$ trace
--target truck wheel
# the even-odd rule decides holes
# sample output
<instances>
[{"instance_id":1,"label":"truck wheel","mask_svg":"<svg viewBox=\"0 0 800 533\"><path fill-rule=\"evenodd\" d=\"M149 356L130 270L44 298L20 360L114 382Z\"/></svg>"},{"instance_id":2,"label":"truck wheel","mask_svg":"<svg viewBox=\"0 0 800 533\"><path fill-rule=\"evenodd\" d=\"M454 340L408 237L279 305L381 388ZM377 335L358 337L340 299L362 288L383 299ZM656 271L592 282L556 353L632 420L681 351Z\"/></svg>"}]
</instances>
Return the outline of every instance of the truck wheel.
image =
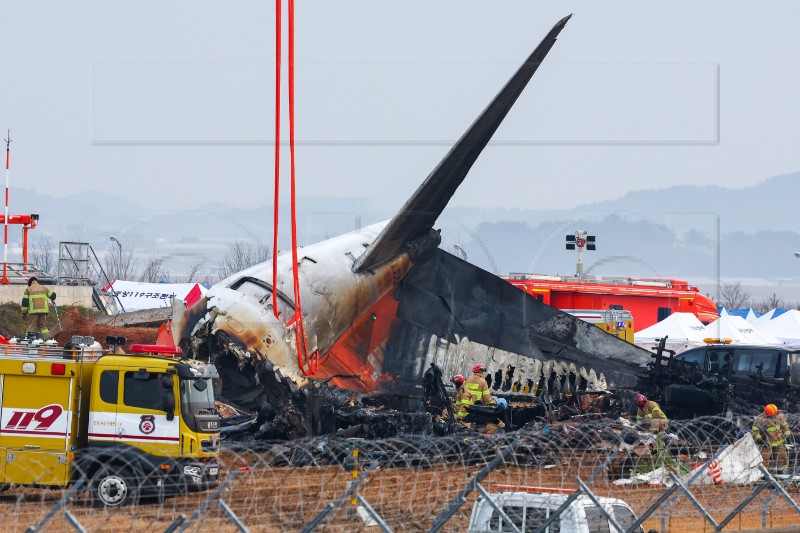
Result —
<instances>
[{"instance_id":1,"label":"truck wheel","mask_svg":"<svg viewBox=\"0 0 800 533\"><path fill-rule=\"evenodd\" d=\"M138 501L138 488L136 482L136 477L128 468L116 468L110 464L101 468L93 478L91 493L92 501L93 505L100 507L116 507L133 504Z\"/></svg>"}]
</instances>

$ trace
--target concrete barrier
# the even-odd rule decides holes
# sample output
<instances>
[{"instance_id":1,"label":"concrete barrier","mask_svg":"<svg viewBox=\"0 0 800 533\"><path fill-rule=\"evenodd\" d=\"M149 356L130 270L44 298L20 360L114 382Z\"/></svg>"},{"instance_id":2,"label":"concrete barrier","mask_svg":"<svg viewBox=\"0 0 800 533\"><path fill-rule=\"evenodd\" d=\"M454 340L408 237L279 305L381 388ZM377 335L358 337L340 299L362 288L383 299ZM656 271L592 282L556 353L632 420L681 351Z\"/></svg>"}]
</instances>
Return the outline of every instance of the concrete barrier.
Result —
<instances>
[{"instance_id":1,"label":"concrete barrier","mask_svg":"<svg viewBox=\"0 0 800 533\"><path fill-rule=\"evenodd\" d=\"M80 306L88 308L92 307L92 286L75 286L47 285L47 287L56 293L56 303L60 306ZM12 303L21 304L26 285L0 285L0 304L5 303Z\"/></svg>"}]
</instances>

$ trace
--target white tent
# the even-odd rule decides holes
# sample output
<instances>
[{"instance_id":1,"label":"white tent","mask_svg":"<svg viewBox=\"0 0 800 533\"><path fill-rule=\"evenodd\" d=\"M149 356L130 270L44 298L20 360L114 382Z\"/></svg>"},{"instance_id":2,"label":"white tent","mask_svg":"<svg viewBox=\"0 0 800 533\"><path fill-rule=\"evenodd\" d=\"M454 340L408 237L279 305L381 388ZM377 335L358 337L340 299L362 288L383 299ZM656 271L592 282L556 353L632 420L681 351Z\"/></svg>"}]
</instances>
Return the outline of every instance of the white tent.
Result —
<instances>
[{"instance_id":1,"label":"white tent","mask_svg":"<svg viewBox=\"0 0 800 533\"><path fill-rule=\"evenodd\" d=\"M800 344L800 311L796 310L790 310L761 325L759 329L765 333L773 336L787 344L794 345Z\"/></svg>"},{"instance_id":2,"label":"white tent","mask_svg":"<svg viewBox=\"0 0 800 533\"><path fill-rule=\"evenodd\" d=\"M774 308L762 315L756 320L755 325L760 327L771 320L778 317L782 314L786 312L787 310L783 308Z\"/></svg>"},{"instance_id":3,"label":"white tent","mask_svg":"<svg viewBox=\"0 0 800 533\"><path fill-rule=\"evenodd\" d=\"M783 345L782 341L772 336L762 332L762 331L742 318L737 316L722 315L719 319L704 327L704 336L708 338L730 338L734 343L743 344L766 345Z\"/></svg>"},{"instance_id":4,"label":"white tent","mask_svg":"<svg viewBox=\"0 0 800 533\"><path fill-rule=\"evenodd\" d=\"M752 308L748 308L744 309L731 311L726 308L722 308L720 315L738 316L744 318L748 322L755 325L758 321L760 317Z\"/></svg>"},{"instance_id":5,"label":"white tent","mask_svg":"<svg viewBox=\"0 0 800 533\"><path fill-rule=\"evenodd\" d=\"M693 313L674 313L663 320L647 328L635 333L635 344L645 349L653 350L658 344L658 340L667 337L666 347L679 353L693 347L702 345L705 337L704 326Z\"/></svg>"}]
</instances>

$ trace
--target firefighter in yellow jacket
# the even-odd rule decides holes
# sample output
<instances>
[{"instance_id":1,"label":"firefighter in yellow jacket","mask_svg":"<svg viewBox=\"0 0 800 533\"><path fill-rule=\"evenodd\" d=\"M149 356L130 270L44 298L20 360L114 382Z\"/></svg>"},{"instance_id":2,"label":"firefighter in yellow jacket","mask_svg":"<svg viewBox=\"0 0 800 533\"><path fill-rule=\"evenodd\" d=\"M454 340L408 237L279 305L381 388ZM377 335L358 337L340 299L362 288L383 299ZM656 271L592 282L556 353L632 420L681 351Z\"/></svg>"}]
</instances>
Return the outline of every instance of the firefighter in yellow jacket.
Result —
<instances>
[{"instance_id":1,"label":"firefighter in yellow jacket","mask_svg":"<svg viewBox=\"0 0 800 533\"><path fill-rule=\"evenodd\" d=\"M752 435L756 443L761 446L761 453L765 466L784 472L788 471L788 454L786 446L786 441L792 434L784 417L779 411L775 404L768 404L765 408L763 413L759 415L754 419L752 427Z\"/></svg>"},{"instance_id":2,"label":"firefighter in yellow jacket","mask_svg":"<svg viewBox=\"0 0 800 533\"><path fill-rule=\"evenodd\" d=\"M33 276L28 279L28 287L25 291L21 302L23 317L29 316L28 329L28 335L35 334L43 338L49 334L47 323L47 318L50 310L50 306L54 304L57 295L51 290L39 284L37 277Z\"/></svg>"},{"instance_id":3,"label":"firefighter in yellow jacket","mask_svg":"<svg viewBox=\"0 0 800 533\"><path fill-rule=\"evenodd\" d=\"M454 397L454 413L457 421L468 427L470 425L462 421L468 414L466 407L473 404L472 397L464 387L465 379L462 375L455 375L451 380L456 389L456 393Z\"/></svg>"},{"instance_id":4,"label":"firefighter in yellow jacket","mask_svg":"<svg viewBox=\"0 0 800 533\"><path fill-rule=\"evenodd\" d=\"M479 363L473 366L473 375L465 381L464 386L471 396L474 403L490 404L494 404L495 402L490 393L487 381L485 380L483 376L486 371L486 367Z\"/></svg>"},{"instance_id":5,"label":"firefighter in yellow jacket","mask_svg":"<svg viewBox=\"0 0 800 533\"><path fill-rule=\"evenodd\" d=\"M669 425L669 420L657 402L649 400L642 394L637 394L634 401L637 407L636 423L645 427L658 434L666 430Z\"/></svg>"}]
</instances>

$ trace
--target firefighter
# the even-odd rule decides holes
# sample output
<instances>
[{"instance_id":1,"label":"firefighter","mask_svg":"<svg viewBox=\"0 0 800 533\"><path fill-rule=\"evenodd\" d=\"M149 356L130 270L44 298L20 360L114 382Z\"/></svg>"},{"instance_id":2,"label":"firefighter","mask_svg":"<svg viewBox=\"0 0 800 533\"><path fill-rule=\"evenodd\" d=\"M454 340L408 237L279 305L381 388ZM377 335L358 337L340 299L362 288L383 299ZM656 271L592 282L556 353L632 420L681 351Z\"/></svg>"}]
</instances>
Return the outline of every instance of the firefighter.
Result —
<instances>
[{"instance_id":1,"label":"firefighter","mask_svg":"<svg viewBox=\"0 0 800 533\"><path fill-rule=\"evenodd\" d=\"M21 306L22 308L23 318L29 317L28 329L27 332L28 336L36 336L43 338L50 333L47 324L47 319L51 306L55 303L56 295L53 291L39 284L37 276L31 276L28 280L28 287L24 292Z\"/></svg>"},{"instance_id":2,"label":"firefighter","mask_svg":"<svg viewBox=\"0 0 800 533\"><path fill-rule=\"evenodd\" d=\"M657 402L649 400L642 394L637 394L634 401L637 407L636 423L645 427L658 434L666 430L669 424L669 420Z\"/></svg>"},{"instance_id":3,"label":"firefighter","mask_svg":"<svg viewBox=\"0 0 800 533\"><path fill-rule=\"evenodd\" d=\"M786 441L792 434L784 417L779 411L775 404L769 404L765 406L764 412L754 419L752 427L752 435L754 439L761 447L762 458L765 465L776 470L780 473L788 473L788 455L786 445Z\"/></svg>"},{"instance_id":4,"label":"firefighter","mask_svg":"<svg viewBox=\"0 0 800 533\"><path fill-rule=\"evenodd\" d=\"M473 366L473 375L465 381L464 386L471 397L473 404L496 405L495 399L491 396L487 382L483 377L486 371L486 367L482 364L478 363ZM486 422L476 423L476 429L482 433L491 434L495 434L501 431L505 428L505 423L498 418L496 422Z\"/></svg>"},{"instance_id":5,"label":"firefighter","mask_svg":"<svg viewBox=\"0 0 800 533\"><path fill-rule=\"evenodd\" d=\"M486 371L486 367L482 364L478 363L473 366L473 375L465 381L464 386L471 395L473 403L494 404L495 402L490 393L487 381L485 380L483 376Z\"/></svg>"},{"instance_id":6,"label":"firefighter","mask_svg":"<svg viewBox=\"0 0 800 533\"><path fill-rule=\"evenodd\" d=\"M471 396L464 386L465 379L461 374L453 376L451 380L456 389L456 393L454 397L454 411L456 419L464 425L469 425L462 421L468 415L467 406L474 404Z\"/></svg>"}]
</instances>

